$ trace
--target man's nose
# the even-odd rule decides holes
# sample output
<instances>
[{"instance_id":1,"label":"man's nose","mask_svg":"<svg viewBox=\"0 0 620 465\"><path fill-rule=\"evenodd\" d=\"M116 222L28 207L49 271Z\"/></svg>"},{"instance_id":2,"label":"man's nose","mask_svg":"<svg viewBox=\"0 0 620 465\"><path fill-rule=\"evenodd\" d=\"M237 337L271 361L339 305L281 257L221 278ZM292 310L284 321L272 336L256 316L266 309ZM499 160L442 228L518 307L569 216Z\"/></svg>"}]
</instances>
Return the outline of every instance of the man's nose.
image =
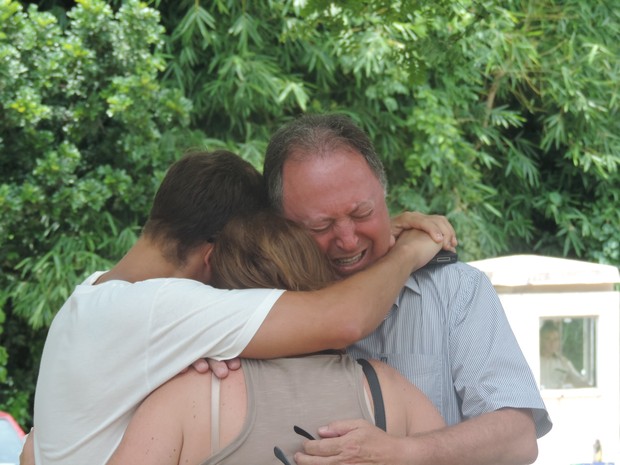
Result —
<instances>
[{"instance_id":1,"label":"man's nose","mask_svg":"<svg viewBox=\"0 0 620 465\"><path fill-rule=\"evenodd\" d=\"M336 245L342 250L347 251L354 251L358 248L359 240L356 230L355 223L350 220L346 220L337 224L335 230L336 241Z\"/></svg>"}]
</instances>

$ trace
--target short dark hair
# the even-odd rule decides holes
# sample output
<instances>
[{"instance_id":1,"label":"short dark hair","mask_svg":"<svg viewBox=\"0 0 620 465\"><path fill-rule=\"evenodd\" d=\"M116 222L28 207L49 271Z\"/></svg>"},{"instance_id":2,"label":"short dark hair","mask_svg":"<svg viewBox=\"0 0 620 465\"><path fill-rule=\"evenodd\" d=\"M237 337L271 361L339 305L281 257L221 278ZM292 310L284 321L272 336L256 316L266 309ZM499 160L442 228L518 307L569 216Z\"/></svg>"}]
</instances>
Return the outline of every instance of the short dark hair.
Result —
<instances>
[{"instance_id":1,"label":"short dark hair","mask_svg":"<svg viewBox=\"0 0 620 465\"><path fill-rule=\"evenodd\" d=\"M334 280L334 274L328 261L314 240L304 228L272 211L264 210L248 216L237 216L229 221L223 229L215 242L210 259L212 274L210 284L216 287L232 289L255 288L277 288L298 291L308 291L322 288Z\"/></svg>"},{"instance_id":2,"label":"short dark hair","mask_svg":"<svg viewBox=\"0 0 620 465\"><path fill-rule=\"evenodd\" d=\"M231 217L267 207L266 193L262 176L251 164L232 152L221 150L211 152L199 152L187 154L170 167L155 196L149 217L143 229L143 234L161 245L167 259L179 264L185 263L188 252L196 247L213 240Z\"/></svg>"},{"instance_id":3,"label":"short dark hair","mask_svg":"<svg viewBox=\"0 0 620 465\"><path fill-rule=\"evenodd\" d=\"M263 173L271 206L278 211L282 211L283 193L283 168L286 161L294 157L299 158L310 156L328 156L331 151L338 146L346 146L354 149L362 155L371 170L387 191L387 180L382 162L377 154L373 145L366 133L360 128L347 116L340 114L330 114L316 115L308 114L300 117L279 129L272 137L268 145L265 156Z\"/></svg>"}]
</instances>

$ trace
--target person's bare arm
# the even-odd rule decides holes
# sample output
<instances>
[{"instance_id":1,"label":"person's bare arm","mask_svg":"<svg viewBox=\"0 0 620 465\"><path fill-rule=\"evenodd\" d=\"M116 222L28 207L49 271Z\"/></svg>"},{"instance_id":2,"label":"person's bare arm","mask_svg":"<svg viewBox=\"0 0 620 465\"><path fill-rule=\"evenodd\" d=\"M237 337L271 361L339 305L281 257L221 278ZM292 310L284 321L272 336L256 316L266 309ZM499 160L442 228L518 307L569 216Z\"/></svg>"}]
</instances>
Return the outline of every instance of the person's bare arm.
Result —
<instances>
[{"instance_id":1,"label":"person's bare arm","mask_svg":"<svg viewBox=\"0 0 620 465\"><path fill-rule=\"evenodd\" d=\"M388 254L367 269L318 291L306 292L285 292L278 300L254 337L241 355L253 358L270 358L314 352L327 349L343 348L362 338L376 328L384 318L411 272L423 266L433 257L440 247L424 232L411 230L402 233Z\"/></svg>"},{"instance_id":2,"label":"person's bare arm","mask_svg":"<svg viewBox=\"0 0 620 465\"><path fill-rule=\"evenodd\" d=\"M401 438L391 437L371 425L343 421L330 424L328 428L319 431L330 438L317 441L307 441L304 446L304 453L297 453L295 458L298 465L371 464L398 464L471 465L515 465L530 464L536 459L538 452L534 423L530 409L515 409L507 408L479 416L453 426L411 437Z\"/></svg>"},{"instance_id":3,"label":"person's bare arm","mask_svg":"<svg viewBox=\"0 0 620 465\"><path fill-rule=\"evenodd\" d=\"M428 215L416 212L404 212L392 218L392 233L396 239L404 231L415 229L427 233L434 242L441 245L445 249L454 251L457 244L456 234L452 226L445 216L437 215ZM210 369L217 377L222 379L228 376L229 371L237 369L238 365L237 359L233 362L233 366L230 366L229 362L206 359L197 361L193 364L193 368L202 373L206 373ZM251 343L242 354L246 356L261 357L256 353L252 352L254 349ZM414 269L416 269L426 264L426 259L419 262ZM274 356L279 356L290 355L278 352L279 347L275 347L276 352ZM347 345L357 341L352 339ZM432 246L429 246L428 251L433 250ZM262 344L257 339L255 343ZM430 260L431 256L425 254Z\"/></svg>"},{"instance_id":4,"label":"person's bare arm","mask_svg":"<svg viewBox=\"0 0 620 465\"><path fill-rule=\"evenodd\" d=\"M422 436L411 453L422 454L436 465L446 464L509 465L532 464L537 457L538 453L535 425L530 409L521 409L505 408L479 416L440 431Z\"/></svg>"},{"instance_id":5,"label":"person's bare arm","mask_svg":"<svg viewBox=\"0 0 620 465\"><path fill-rule=\"evenodd\" d=\"M147 397L135 412L124 434L122 441L106 465L177 465L180 461L184 443L183 432L184 420L188 415L184 406L187 396L187 391L182 388L177 388L178 383L184 383L183 379L193 375L193 373L185 373L169 381Z\"/></svg>"},{"instance_id":6,"label":"person's bare arm","mask_svg":"<svg viewBox=\"0 0 620 465\"><path fill-rule=\"evenodd\" d=\"M20 465L35 465L34 450L34 429L32 429L27 436L20 455Z\"/></svg>"}]
</instances>

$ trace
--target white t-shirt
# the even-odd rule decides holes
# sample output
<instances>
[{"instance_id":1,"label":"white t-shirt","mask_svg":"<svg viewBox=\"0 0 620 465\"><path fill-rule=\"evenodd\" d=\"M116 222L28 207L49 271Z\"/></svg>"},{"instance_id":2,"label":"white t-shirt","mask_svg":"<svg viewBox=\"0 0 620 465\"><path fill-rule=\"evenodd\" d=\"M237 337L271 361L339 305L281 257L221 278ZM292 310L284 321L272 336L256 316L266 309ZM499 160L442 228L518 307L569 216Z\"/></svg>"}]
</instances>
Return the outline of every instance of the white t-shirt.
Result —
<instances>
[{"instance_id":1,"label":"white t-shirt","mask_svg":"<svg viewBox=\"0 0 620 465\"><path fill-rule=\"evenodd\" d=\"M35 439L35 460L38 465L88 465L105 464L119 443L132 415L139 404L149 393L201 357L228 359L238 356L253 337L276 301L284 291L267 289L235 290L220 290L189 279L165 278L137 282L113 281L92 285L103 272L97 272L76 288L54 319L45 342L36 390L34 411Z\"/></svg>"}]
</instances>

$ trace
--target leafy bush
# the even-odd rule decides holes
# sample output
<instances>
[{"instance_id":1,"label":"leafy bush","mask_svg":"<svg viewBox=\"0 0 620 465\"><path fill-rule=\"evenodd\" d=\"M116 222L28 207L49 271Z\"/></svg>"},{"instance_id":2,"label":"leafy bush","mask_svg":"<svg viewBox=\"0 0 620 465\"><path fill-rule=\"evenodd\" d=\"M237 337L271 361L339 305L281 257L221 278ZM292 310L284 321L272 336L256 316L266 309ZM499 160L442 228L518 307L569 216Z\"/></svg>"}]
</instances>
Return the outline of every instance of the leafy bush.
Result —
<instances>
[{"instance_id":1,"label":"leafy bush","mask_svg":"<svg viewBox=\"0 0 620 465\"><path fill-rule=\"evenodd\" d=\"M168 45L172 58L165 78L182 88L194 103L192 125L223 141L259 165L267 138L282 122L304 111L340 111L348 113L371 135L386 165L391 186L389 199L394 212L406 209L447 214L460 232L462 258L467 260L509 253L533 252L557 256L570 256L616 264L620 262L620 214L613 206L618 201L618 165L620 161L618 103L619 44L612 39L620 32L620 13L614 3L571 0L564 3L484 0L455 2L422 0L346 2L319 0L274 2L267 0L251 2L182 0L157 4L170 34Z\"/></svg>"},{"instance_id":2,"label":"leafy bush","mask_svg":"<svg viewBox=\"0 0 620 465\"><path fill-rule=\"evenodd\" d=\"M128 1L115 12L100 0L81 0L67 13L68 25L63 30L55 16L32 5L25 11L17 1L1 0L0 5L0 230L0 330L19 315L26 317L34 330L47 326L77 282L96 269L104 269L119 258L133 242L146 215L155 189L164 171L188 142L183 128L187 127L191 105L178 90L163 87L158 78L166 65L162 51L164 31L157 11L137 1ZM0 346L0 381L13 392L20 389L8 375L6 353ZM31 360L8 360L8 368L31 362L36 368L41 346ZM0 339L0 345L8 345L6 332ZM16 334L9 334L16 354ZM0 408L8 406L1 400Z\"/></svg>"},{"instance_id":3,"label":"leafy bush","mask_svg":"<svg viewBox=\"0 0 620 465\"><path fill-rule=\"evenodd\" d=\"M466 260L511 253L534 253L582 258L616 265L620 263L620 211L614 207L619 201L620 128L619 101L620 46L615 39L620 31L620 11L615 3L572 0L564 2L486 1L434 2L422 0L351 2L334 3L323 0L308 1L314 19L308 34L328 30L338 88L325 94L357 117L373 136L387 164L393 208L446 213L455 225L461 239L461 256ZM325 109L330 107L326 98L320 98Z\"/></svg>"}]
</instances>

